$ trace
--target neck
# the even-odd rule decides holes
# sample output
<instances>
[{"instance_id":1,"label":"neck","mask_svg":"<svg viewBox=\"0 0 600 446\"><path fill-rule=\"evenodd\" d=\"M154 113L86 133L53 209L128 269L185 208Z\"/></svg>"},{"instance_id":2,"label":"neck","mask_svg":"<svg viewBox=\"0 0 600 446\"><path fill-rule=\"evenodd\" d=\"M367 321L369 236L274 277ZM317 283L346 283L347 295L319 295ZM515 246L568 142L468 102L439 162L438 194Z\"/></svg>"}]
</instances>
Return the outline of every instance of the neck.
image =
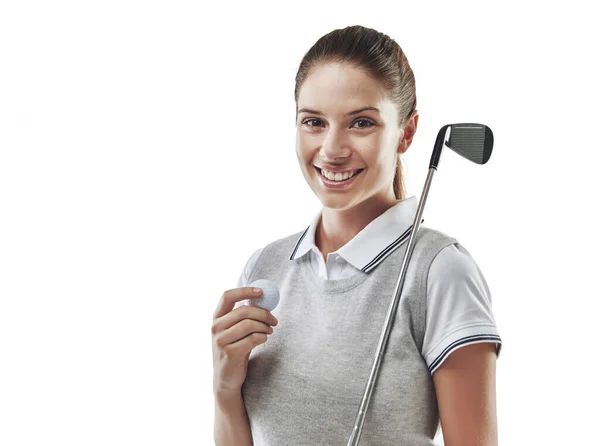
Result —
<instances>
[{"instance_id":1,"label":"neck","mask_svg":"<svg viewBox=\"0 0 600 446\"><path fill-rule=\"evenodd\" d=\"M336 251L346 244L375 219L397 204L400 200L387 198L383 199L373 197L349 209L342 210L323 207L320 219L316 229L315 239L315 243L323 255L326 261L328 253Z\"/></svg>"}]
</instances>

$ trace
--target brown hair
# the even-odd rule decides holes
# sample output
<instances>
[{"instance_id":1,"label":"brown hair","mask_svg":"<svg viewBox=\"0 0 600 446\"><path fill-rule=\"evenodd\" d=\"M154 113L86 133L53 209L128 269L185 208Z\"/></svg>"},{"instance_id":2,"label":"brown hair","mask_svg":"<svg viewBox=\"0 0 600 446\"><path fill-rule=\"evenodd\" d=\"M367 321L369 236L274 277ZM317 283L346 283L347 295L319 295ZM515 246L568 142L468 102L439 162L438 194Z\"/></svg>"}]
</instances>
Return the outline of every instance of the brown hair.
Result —
<instances>
[{"instance_id":1,"label":"brown hair","mask_svg":"<svg viewBox=\"0 0 600 446\"><path fill-rule=\"evenodd\" d=\"M365 69L370 76L381 83L388 93L390 98L397 105L399 124L404 128L416 108L416 91L414 74L402 49L395 41L385 34L359 25L355 25L340 29L336 29L321 37L309 50L304 56L300 64L296 77L295 93L296 115L298 108L298 96L300 88L312 69L319 64L333 62L348 63L353 66ZM406 196L405 186L403 182L403 172L400 154L397 156L397 167L394 179L394 192L396 199L403 200Z\"/></svg>"}]
</instances>

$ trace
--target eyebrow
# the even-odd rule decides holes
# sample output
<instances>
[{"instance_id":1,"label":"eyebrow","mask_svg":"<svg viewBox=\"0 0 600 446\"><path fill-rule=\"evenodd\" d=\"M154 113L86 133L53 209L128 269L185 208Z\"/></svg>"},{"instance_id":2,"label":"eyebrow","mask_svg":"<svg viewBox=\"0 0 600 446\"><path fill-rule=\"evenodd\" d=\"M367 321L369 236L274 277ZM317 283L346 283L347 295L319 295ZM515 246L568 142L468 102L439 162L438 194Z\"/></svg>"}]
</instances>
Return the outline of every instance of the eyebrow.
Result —
<instances>
[{"instance_id":1,"label":"eyebrow","mask_svg":"<svg viewBox=\"0 0 600 446\"><path fill-rule=\"evenodd\" d=\"M378 112L381 112L378 108L370 106L371 107L366 107L356 110L347 113L348 116L354 115L360 113L364 111L371 110ZM297 111L299 113L305 112L318 115L323 115L323 113L319 111L305 108L303 108Z\"/></svg>"}]
</instances>

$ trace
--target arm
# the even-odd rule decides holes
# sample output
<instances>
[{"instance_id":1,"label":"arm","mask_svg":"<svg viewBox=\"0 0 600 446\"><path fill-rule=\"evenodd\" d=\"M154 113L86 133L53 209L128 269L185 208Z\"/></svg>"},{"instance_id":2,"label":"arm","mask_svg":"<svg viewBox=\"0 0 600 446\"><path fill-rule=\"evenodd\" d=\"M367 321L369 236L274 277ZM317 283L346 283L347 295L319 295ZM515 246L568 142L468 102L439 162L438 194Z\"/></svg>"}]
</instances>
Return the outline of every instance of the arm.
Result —
<instances>
[{"instance_id":1,"label":"arm","mask_svg":"<svg viewBox=\"0 0 600 446\"><path fill-rule=\"evenodd\" d=\"M240 389L240 393L230 394L224 393L213 389L214 395L215 412L214 421L214 438L216 446L253 446L253 441L247 413ZM236 287L248 286L248 272L252 270L257 259L263 248L259 248L250 257L246 263L238 279ZM234 309L243 304L243 302L236 302Z\"/></svg>"},{"instance_id":2,"label":"arm","mask_svg":"<svg viewBox=\"0 0 600 446\"><path fill-rule=\"evenodd\" d=\"M445 446L498 446L498 440L496 405L496 352L494 343L477 343L464 346L451 353L440 367L432 374L437 397L444 442Z\"/></svg>"},{"instance_id":3,"label":"arm","mask_svg":"<svg viewBox=\"0 0 600 446\"><path fill-rule=\"evenodd\" d=\"M215 396L215 416L214 437L216 446L253 446L253 440L245 406L241 393L233 395L225 395L216 393Z\"/></svg>"}]
</instances>

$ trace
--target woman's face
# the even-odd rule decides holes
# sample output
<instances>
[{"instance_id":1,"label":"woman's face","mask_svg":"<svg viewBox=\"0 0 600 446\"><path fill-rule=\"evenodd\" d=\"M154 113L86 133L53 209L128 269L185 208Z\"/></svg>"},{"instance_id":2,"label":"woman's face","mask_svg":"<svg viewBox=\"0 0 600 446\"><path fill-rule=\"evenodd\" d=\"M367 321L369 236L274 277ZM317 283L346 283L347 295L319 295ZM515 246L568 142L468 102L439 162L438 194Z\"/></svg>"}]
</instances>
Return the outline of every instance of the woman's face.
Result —
<instances>
[{"instance_id":1,"label":"woman's face","mask_svg":"<svg viewBox=\"0 0 600 446\"><path fill-rule=\"evenodd\" d=\"M387 96L380 83L368 76L365 71L341 63L330 63L314 68L302 84L298 97L296 152L300 166L306 181L325 207L340 210L349 209L370 198L389 203L396 201L393 191L393 181L396 170L397 154L406 151L412 140L418 115L411 121L410 138L404 138L404 131L399 125L397 107ZM322 181L320 172L315 166L342 169L363 169L348 187L336 189L327 188ZM367 106L375 109L366 110Z\"/></svg>"}]
</instances>

